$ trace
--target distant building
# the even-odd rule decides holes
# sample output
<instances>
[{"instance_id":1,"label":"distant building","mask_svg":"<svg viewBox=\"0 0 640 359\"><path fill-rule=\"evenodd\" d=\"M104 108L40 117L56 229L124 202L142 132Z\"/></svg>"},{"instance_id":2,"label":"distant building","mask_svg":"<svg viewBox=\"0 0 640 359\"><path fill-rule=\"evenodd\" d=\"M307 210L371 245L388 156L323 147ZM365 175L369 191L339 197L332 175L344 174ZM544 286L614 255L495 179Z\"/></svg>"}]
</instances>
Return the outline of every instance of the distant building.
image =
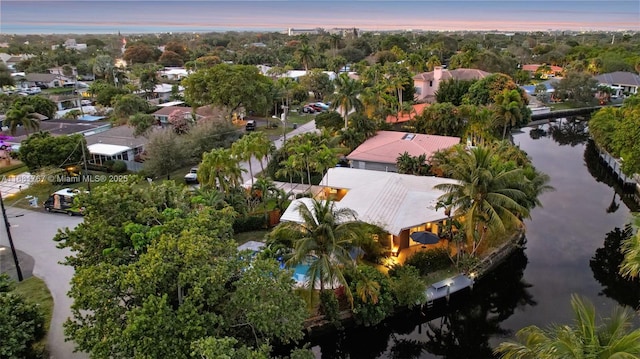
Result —
<instances>
[{"instance_id":1,"label":"distant building","mask_svg":"<svg viewBox=\"0 0 640 359\"><path fill-rule=\"evenodd\" d=\"M318 28L314 29L300 29L288 28L288 35L291 36L295 36L305 34L311 34L315 35L320 33L321 29Z\"/></svg>"},{"instance_id":2,"label":"distant building","mask_svg":"<svg viewBox=\"0 0 640 359\"><path fill-rule=\"evenodd\" d=\"M61 46L66 49L68 50L72 50L83 51L87 49L87 44L77 43L75 39L68 39L61 45L52 45L51 49L54 50L59 47Z\"/></svg>"}]
</instances>

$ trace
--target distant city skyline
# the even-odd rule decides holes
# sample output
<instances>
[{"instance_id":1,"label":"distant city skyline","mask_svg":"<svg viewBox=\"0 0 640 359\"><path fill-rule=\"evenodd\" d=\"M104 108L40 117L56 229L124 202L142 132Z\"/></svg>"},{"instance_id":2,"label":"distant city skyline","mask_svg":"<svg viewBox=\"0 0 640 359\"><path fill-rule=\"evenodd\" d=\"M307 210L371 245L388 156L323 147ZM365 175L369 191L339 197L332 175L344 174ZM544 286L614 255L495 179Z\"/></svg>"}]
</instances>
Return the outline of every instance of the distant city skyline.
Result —
<instances>
[{"instance_id":1,"label":"distant city skyline","mask_svg":"<svg viewBox=\"0 0 640 359\"><path fill-rule=\"evenodd\" d=\"M554 30L595 31L640 30L640 1L628 1L546 1L505 0L499 1L383 1L353 0L333 1L311 0L281 1L177 1L109 1L93 0L59 1L3 0L0 4L0 34L61 34L191 32L230 31L284 31L288 28L357 28L368 31L405 30L450 31L464 30L477 31L539 31Z\"/></svg>"}]
</instances>

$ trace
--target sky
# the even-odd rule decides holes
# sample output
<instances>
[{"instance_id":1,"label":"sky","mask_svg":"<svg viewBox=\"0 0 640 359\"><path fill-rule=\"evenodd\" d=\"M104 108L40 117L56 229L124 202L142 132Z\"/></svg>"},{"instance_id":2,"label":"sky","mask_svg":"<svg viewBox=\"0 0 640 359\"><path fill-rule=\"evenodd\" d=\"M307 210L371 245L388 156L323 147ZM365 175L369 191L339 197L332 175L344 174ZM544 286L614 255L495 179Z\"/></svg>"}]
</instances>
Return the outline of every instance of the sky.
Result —
<instances>
[{"instance_id":1,"label":"sky","mask_svg":"<svg viewBox=\"0 0 640 359\"><path fill-rule=\"evenodd\" d=\"M442 31L465 30L529 31L564 30L588 31L597 30L640 30L640 1L597 0L568 1L560 0L501 0L495 1L423 0L401 1L351 0L334 1L316 0L246 1L242 0L227 1L205 0L194 1L164 0L147 1L129 0L77 0L73 1L45 0L0 0L0 34L105 33L203 32L214 31L283 31L288 28L357 28L370 31L397 30L431 30Z\"/></svg>"}]
</instances>

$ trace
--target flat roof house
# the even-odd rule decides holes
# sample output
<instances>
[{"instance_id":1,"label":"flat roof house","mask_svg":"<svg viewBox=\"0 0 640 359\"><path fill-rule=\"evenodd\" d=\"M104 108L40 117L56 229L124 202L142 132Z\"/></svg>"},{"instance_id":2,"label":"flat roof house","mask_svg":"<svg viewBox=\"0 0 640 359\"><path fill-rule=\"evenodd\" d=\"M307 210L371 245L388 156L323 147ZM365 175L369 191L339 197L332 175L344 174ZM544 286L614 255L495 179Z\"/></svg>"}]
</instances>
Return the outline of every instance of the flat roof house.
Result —
<instances>
[{"instance_id":1,"label":"flat roof house","mask_svg":"<svg viewBox=\"0 0 640 359\"><path fill-rule=\"evenodd\" d=\"M367 140L359 146L346 157L351 163L352 168L389 172L397 172L397 158L405 152L408 152L411 157L426 155L427 160L436 152L453 146L460 143L460 138L458 137L418 134L392 131L379 131L375 136Z\"/></svg>"}]
</instances>

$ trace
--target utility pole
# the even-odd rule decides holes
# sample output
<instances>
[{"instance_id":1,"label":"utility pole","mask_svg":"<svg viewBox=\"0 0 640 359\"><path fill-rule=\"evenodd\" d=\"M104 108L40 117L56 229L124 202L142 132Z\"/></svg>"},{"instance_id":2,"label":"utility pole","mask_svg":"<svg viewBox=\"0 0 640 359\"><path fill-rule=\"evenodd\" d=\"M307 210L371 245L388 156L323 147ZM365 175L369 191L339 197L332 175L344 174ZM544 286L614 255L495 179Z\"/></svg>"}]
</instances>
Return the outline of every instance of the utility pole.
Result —
<instances>
[{"instance_id":1,"label":"utility pole","mask_svg":"<svg viewBox=\"0 0 640 359\"><path fill-rule=\"evenodd\" d=\"M9 225L3 198L0 192L0 205L2 212L3 218L5 223L5 227L10 247L12 253L17 274L19 283L23 280L23 275L19 263L16 250L13 241L10 229L10 223Z\"/></svg>"},{"instance_id":2,"label":"utility pole","mask_svg":"<svg viewBox=\"0 0 640 359\"><path fill-rule=\"evenodd\" d=\"M84 178L88 179L87 184L87 189L90 193L91 189L90 184L92 179L88 178L89 174L87 166L87 161L85 147L86 139L85 141L84 136L81 141L83 161L84 169L84 173L85 171L83 178Z\"/></svg>"},{"instance_id":3,"label":"utility pole","mask_svg":"<svg viewBox=\"0 0 640 359\"><path fill-rule=\"evenodd\" d=\"M283 124L283 148L286 143L286 123L288 111L288 107L290 106L282 105L283 112L281 115L281 120Z\"/></svg>"}]
</instances>

